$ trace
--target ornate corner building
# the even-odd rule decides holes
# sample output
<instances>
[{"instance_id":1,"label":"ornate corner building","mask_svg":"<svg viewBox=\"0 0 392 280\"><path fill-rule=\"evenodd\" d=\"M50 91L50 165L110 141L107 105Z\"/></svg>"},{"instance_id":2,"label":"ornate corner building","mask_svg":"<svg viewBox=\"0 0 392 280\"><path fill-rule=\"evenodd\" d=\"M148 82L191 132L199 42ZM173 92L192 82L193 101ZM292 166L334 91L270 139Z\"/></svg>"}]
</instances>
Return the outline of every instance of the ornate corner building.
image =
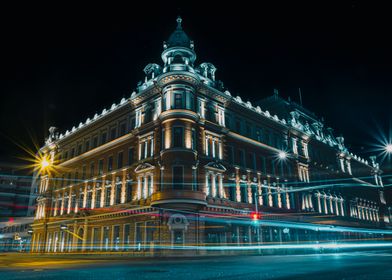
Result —
<instances>
[{"instance_id":1,"label":"ornate corner building","mask_svg":"<svg viewBox=\"0 0 392 280\"><path fill-rule=\"evenodd\" d=\"M282 99L277 92L254 105L230 94L215 76L216 69L212 63L196 64L194 44L182 29L181 18L177 18L177 28L163 45L162 59L163 65L149 64L144 68L145 80L139 83L137 89L133 94L61 135L52 127L49 137L41 150L56 167L56 173L41 174L32 239L32 252L49 252L137 251L150 253L166 249L188 246L232 245L236 246L273 243L368 238L368 230L386 228L389 223L380 170L375 158L368 161L349 152L342 137L335 137L331 128L325 127L323 122L312 113L294 102ZM330 231L331 227L352 229L347 231ZM252 221L254 212L258 214L256 223ZM373 237L383 237L377 230Z\"/></svg>"}]
</instances>

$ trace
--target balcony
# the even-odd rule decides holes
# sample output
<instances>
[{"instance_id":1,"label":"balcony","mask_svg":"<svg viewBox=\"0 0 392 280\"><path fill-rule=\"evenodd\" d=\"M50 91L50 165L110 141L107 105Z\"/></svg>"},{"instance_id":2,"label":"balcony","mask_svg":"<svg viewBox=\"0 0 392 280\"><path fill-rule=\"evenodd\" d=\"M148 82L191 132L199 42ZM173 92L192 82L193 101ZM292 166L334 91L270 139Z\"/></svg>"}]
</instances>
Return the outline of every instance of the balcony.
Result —
<instances>
[{"instance_id":1,"label":"balcony","mask_svg":"<svg viewBox=\"0 0 392 280\"><path fill-rule=\"evenodd\" d=\"M205 193L200 191L184 190L176 190L170 189L172 190L166 190L154 193L151 198L151 206L160 206L173 207L179 209L195 209L207 205Z\"/></svg>"}]
</instances>

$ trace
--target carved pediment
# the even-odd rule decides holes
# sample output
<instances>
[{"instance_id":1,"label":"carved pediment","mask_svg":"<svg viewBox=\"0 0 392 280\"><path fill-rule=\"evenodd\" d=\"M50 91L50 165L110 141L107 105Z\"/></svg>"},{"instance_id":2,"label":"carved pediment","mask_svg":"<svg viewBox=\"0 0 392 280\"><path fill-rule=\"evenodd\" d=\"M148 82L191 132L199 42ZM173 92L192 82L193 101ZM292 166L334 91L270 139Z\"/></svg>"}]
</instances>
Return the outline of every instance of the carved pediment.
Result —
<instances>
[{"instance_id":1,"label":"carved pediment","mask_svg":"<svg viewBox=\"0 0 392 280\"><path fill-rule=\"evenodd\" d=\"M219 171L224 172L226 171L226 168L221 164L217 162L210 162L204 166L206 167L205 168Z\"/></svg>"},{"instance_id":2,"label":"carved pediment","mask_svg":"<svg viewBox=\"0 0 392 280\"><path fill-rule=\"evenodd\" d=\"M154 166L149 163L141 163L143 164L139 164L135 169L135 173L145 172L146 171L155 169L155 166Z\"/></svg>"}]
</instances>

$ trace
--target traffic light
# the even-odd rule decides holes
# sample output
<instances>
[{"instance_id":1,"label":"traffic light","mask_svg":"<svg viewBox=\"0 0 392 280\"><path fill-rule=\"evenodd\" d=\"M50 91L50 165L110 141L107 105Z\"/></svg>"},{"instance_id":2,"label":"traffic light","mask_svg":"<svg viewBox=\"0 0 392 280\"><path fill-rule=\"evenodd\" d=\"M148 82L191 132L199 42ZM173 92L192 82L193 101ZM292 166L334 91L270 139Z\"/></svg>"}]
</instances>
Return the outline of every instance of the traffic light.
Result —
<instances>
[{"instance_id":1,"label":"traffic light","mask_svg":"<svg viewBox=\"0 0 392 280\"><path fill-rule=\"evenodd\" d=\"M262 215L258 212L252 212L251 214L251 218L253 221L257 221L260 220L261 216Z\"/></svg>"}]
</instances>

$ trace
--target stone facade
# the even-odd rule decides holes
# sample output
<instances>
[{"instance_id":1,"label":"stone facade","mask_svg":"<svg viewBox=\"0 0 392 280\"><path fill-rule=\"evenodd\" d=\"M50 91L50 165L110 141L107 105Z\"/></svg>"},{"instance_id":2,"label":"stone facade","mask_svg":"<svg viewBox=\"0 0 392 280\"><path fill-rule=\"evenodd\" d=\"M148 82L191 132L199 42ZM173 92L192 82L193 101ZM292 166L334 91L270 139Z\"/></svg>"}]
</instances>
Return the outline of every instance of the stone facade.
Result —
<instances>
[{"instance_id":1,"label":"stone facade","mask_svg":"<svg viewBox=\"0 0 392 280\"><path fill-rule=\"evenodd\" d=\"M282 99L277 94L254 105L230 94L215 76L216 68L210 63L195 64L196 56L193 43L185 33L178 17L176 30L163 45L163 65L149 64L145 67L145 79L130 96L61 135L53 128L41 152L50 159L53 171L41 173L35 221L33 227L32 251L52 253L67 252L131 252L135 254L152 254L193 251L204 253L214 246L234 246L320 240L335 240L366 237L365 229L374 229L377 237L379 229L385 227L383 191L381 172L375 160L370 162L349 152L344 145L344 139L333 135L332 129L324 127L324 123L301 106ZM357 231L339 232L324 230L325 224L357 228ZM372 206L372 215L353 215L354 208ZM365 199L370 203L354 204Z\"/></svg>"}]
</instances>

